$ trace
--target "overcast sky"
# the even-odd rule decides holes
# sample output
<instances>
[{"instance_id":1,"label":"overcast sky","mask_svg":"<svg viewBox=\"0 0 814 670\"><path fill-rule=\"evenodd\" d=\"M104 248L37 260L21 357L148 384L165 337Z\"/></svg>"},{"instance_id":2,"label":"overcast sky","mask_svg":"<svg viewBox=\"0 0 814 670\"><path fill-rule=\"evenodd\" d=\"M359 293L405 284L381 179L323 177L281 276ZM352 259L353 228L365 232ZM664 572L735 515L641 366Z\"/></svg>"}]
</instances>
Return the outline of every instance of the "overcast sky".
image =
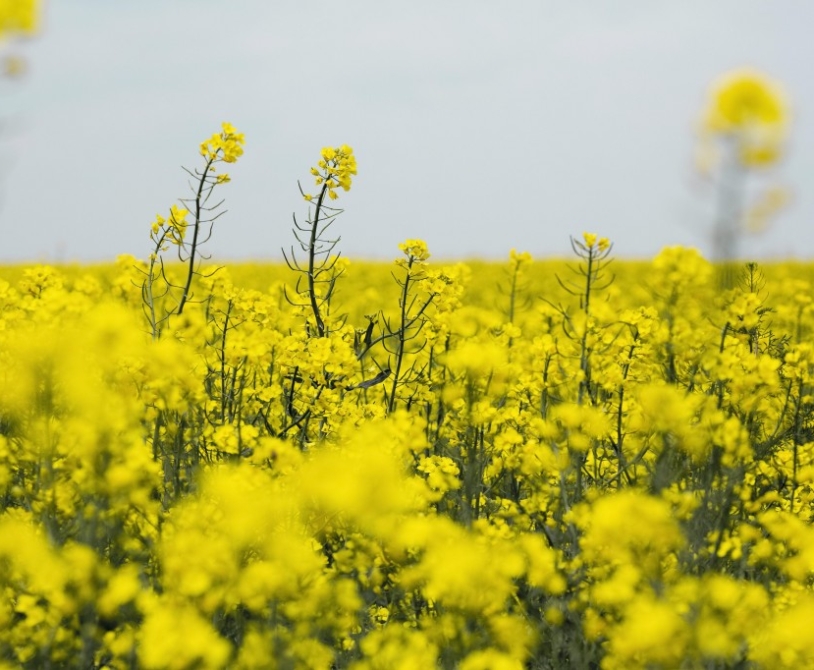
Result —
<instances>
[{"instance_id":1,"label":"overcast sky","mask_svg":"<svg viewBox=\"0 0 814 670\"><path fill-rule=\"evenodd\" d=\"M814 256L814 39L814 4L809 0L568 1L564 0L413 0L404 4L379 0L219 0L53 0L46 5L42 34L18 48L30 62L27 77L0 83L0 261L105 260L123 253L148 256L150 222L188 192L183 166L199 165L198 144L228 120L246 135L245 156L230 170L233 181L221 189L228 208L208 247L217 260L280 258L280 247L291 245L291 212L306 213L296 183L307 185L321 146L347 144L355 149L359 173L350 193L341 195L345 212L335 225L343 252L351 257L393 258L405 238L424 238L435 258L506 257L512 247L541 256L566 254L569 236L590 230L612 238L619 257L646 257L671 244L691 245L708 254L712 195L692 169L697 120L712 81L730 68L754 67L783 83L793 105L794 121L786 161L752 184L781 184L793 190L793 200L766 234L745 238L741 252L748 257Z\"/></svg>"}]
</instances>

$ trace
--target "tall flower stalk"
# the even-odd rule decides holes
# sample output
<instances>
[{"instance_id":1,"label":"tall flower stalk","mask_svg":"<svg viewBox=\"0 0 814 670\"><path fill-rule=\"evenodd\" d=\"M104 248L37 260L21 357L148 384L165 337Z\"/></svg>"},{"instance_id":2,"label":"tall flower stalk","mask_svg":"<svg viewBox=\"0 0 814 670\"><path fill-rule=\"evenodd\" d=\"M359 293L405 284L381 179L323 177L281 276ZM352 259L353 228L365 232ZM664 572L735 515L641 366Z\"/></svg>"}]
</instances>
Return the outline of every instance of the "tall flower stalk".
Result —
<instances>
[{"instance_id":1,"label":"tall flower stalk","mask_svg":"<svg viewBox=\"0 0 814 670\"><path fill-rule=\"evenodd\" d=\"M768 218L781 206L784 199L777 189L771 189L751 207L747 205L749 174L775 165L782 158L789 122L789 110L784 94L778 85L761 73L749 70L740 70L726 74L713 84L702 121L702 146L704 159L699 167L713 179L716 197L712 237L712 258L722 264L722 283L728 288L732 287L735 278L730 264L737 257L739 240L746 232L757 232L766 227Z\"/></svg>"},{"instance_id":2,"label":"tall flower stalk","mask_svg":"<svg viewBox=\"0 0 814 670\"><path fill-rule=\"evenodd\" d=\"M325 200L333 201L339 198L338 189L350 191L353 176L357 174L356 159L350 146L344 145L336 148L324 147L317 165L310 170L320 191L315 195L301 191L304 199L313 206L304 224L299 223L295 214L293 233L301 249L307 255L307 264L304 268L297 259L293 247L288 254L283 250L285 260L289 267L301 274L296 286L296 292L310 309L313 317L313 324L308 326L319 338L329 334L324 317L324 310L331 298L337 278L341 273L336 266L339 255L332 255L340 238L330 239L325 236L328 228L342 210L328 206ZM304 305L295 299L289 299L292 304ZM304 275L307 287L302 288L301 280Z\"/></svg>"},{"instance_id":3,"label":"tall flower stalk","mask_svg":"<svg viewBox=\"0 0 814 670\"><path fill-rule=\"evenodd\" d=\"M184 207L172 206L168 217L157 215L151 227L151 237L153 248L142 285L142 297L143 307L153 339L158 339L163 325L174 315L181 315L192 296L192 284L195 276L200 276L201 246L210 239L215 221L226 212L222 208L223 201L210 202L215 188L230 181L228 173L217 173L217 164L222 163L235 163L243 153L244 135L240 133L230 124L223 122L221 133L215 133L201 144L200 152L204 159L204 167L191 170L184 168L193 180L190 185L194 195L190 198L180 200ZM168 276L163 253L175 247L177 258L184 266L184 278L181 283ZM190 222L186 219L191 213L193 218Z\"/></svg>"}]
</instances>

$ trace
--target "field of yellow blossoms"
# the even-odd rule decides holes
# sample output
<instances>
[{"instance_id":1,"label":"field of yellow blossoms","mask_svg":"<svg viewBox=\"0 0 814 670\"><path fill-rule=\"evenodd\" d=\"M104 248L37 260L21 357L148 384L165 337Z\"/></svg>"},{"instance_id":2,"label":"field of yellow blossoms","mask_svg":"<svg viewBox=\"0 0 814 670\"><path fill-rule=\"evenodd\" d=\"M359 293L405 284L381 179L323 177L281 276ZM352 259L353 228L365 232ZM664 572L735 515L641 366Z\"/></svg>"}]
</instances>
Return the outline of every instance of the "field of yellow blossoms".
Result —
<instances>
[{"instance_id":1,"label":"field of yellow blossoms","mask_svg":"<svg viewBox=\"0 0 814 670\"><path fill-rule=\"evenodd\" d=\"M244 137L228 124L200 147L202 167L190 171L194 195L153 222L143 258L124 257L106 266L0 268L0 668L298 668L498 670L580 668L814 668L814 527L814 360L813 265L741 265L722 272L690 248L667 248L649 262L616 262L610 241L592 233L574 234L572 261L537 261L513 250L504 263L435 264L422 240L406 240L394 253L395 263L349 263L339 253L340 210L331 208L357 172L351 147L323 148L286 263L220 267L206 259L204 242L222 226L212 194L230 180L222 170L241 156Z\"/></svg>"}]
</instances>

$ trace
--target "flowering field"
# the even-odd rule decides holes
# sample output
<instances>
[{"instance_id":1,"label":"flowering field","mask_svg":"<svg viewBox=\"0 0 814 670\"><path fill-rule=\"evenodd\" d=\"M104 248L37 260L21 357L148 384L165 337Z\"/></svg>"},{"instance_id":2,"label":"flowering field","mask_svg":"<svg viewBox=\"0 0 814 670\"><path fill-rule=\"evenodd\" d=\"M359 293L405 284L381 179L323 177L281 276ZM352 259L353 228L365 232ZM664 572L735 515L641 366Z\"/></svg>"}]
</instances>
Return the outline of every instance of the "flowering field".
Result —
<instances>
[{"instance_id":1,"label":"flowering field","mask_svg":"<svg viewBox=\"0 0 814 670\"><path fill-rule=\"evenodd\" d=\"M434 264L423 240L406 240L390 264L350 263L339 255L335 202L352 184L357 164L351 147L324 148L312 174L316 186L283 264L219 267L205 260L204 243L221 226L214 192L230 181L221 168L241 157L244 137L228 124L199 147L204 167L189 171L194 194L150 226L151 251L105 267L0 267L0 668L437 668L813 668L814 570L814 358L811 289L814 265L711 265L692 249L667 248L650 262L614 262L611 242L592 233L574 236L572 261L537 261L513 250L504 263Z\"/></svg>"},{"instance_id":2,"label":"flowering field","mask_svg":"<svg viewBox=\"0 0 814 670\"><path fill-rule=\"evenodd\" d=\"M506 263L443 266L430 263L423 242L409 241L395 265L335 262L331 296L320 293L318 321L308 299L298 306L297 273L286 267L238 265L211 273L203 268L182 314L162 304L160 326L147 310L143 290L149 264L122 257L117 266L3 269L0 386L0 655L8 667L217 668L460 668L812 667L814 642L808 631L814 612L814 531L810 525L814 477L811 266L746 266L735 289L719 291L712 267L691 249L667 248L650 263L609 263L607 242L587 234L575 241L575 262L537 262L514 252ZM166 265L170 285L183 286L184 264Z\"/></svg>"}]
</instances>

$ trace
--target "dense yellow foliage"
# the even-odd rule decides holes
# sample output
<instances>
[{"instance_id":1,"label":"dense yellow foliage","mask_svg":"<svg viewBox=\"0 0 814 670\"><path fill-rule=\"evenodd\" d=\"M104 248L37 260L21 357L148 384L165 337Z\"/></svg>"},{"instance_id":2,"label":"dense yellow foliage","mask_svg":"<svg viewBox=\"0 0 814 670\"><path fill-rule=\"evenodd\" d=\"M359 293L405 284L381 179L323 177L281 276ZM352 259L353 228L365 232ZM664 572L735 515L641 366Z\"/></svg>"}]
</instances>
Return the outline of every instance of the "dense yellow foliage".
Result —
<instances>
[{"instance_id":1,"label":"dense yellow foliage","mask_svg":"<svg viewBox=\"0 0 814 670\"><path fill-rule=\"evenodd\" d=\"M4 268L0 282L0 656L9 667L214 668L580 668L729 667L744 661L763 668L813 667L814 643L807 629L814 609L814 532L810 524L814 494L811 266L747 267L737 289L719 292L712 267L691 249L668 248L651 262L607 264L608 242L586 235L573 262L537 261L514 251L507 263L434 265L422 241L409 240L397 264L344 263L318 337L308 305L290 306L294 273L284 266L238 265L201 277L183 315L172 314L158 338L143 313L143 265L125 257L115 266Z\"/></svg>"}]
</instances>

